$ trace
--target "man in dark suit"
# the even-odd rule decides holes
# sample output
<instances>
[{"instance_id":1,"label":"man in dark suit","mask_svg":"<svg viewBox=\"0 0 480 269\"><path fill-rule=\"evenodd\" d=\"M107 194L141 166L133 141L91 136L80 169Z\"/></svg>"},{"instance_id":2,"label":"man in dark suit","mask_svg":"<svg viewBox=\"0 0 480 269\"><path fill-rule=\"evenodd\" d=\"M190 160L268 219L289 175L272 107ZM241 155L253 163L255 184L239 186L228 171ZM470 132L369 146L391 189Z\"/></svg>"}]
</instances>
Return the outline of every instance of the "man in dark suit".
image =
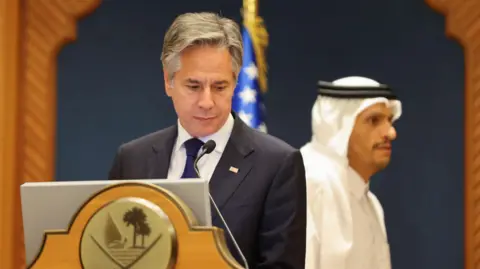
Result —
<instances>
[{"instance_id":1,"label":"man in dark suit","mask_svg":"<svg viewBox=\"0 0 480 269\"><path fill-rule=\"evenodd\" d=\"M232 110L232 97L242 63L243 49L239 26L231 20L211 13L188 13L178 17L166 33L162 55L166 93L172 100L178 116L178 124L145 136L120 146L109 175L110 179L196 178L193 162L203 144L210 139L216 142L215 150L201 159L198 163L200 177L209 179L211 194L251 268L304 268L306 227L306 188L304 164L300 152L281 140L248 127ZM242 259L226 233L227 244L232 255L243 265ZM213 209L212 225L225 229L224 225Z\"/></svg>"}]
</instances>

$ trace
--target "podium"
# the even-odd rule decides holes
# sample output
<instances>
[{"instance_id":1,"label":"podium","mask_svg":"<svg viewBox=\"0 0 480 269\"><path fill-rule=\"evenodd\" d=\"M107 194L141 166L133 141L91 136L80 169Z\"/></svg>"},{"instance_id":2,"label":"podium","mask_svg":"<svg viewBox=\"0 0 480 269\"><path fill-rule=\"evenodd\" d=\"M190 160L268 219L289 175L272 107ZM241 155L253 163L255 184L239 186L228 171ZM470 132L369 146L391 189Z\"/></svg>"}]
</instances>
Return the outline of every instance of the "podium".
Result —
<instances>
[{"instance_id":1,"label":"podium","mask_svg":"<svg viewBox=\"0 0 480 269\"><path fill-rule=\"evenodd\" d=\"M198 225L197 220L192 211L179 197L167 189L145 182L126 181L109 185L90 196L76 212L71 221L67 230L46 230L40 250L28 268L33 269L102 269L106 268L131 269L165 269L176 268L180 269L205 268L242 268L232 256L227 248L223 230L216 227L203 227Z\"/></svg>"}]
</instances>

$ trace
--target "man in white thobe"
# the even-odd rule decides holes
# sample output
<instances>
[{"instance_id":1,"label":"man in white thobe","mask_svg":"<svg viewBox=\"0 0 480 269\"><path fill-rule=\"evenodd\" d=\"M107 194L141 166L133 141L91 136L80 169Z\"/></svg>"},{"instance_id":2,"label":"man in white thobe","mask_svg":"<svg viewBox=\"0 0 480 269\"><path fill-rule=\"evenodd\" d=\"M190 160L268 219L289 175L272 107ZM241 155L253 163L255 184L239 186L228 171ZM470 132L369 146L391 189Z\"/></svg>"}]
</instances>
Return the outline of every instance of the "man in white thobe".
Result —
<instances>
[{"instance_id":1,"label":"man in white thobe","mask_svg":"<svg viewBox=\"0 0 480 269\"><path fill-rule=\"evenodd\" d=\"M390 269L390 254L382 207L375 195L369 189L370 178L389 164L391 153L391 143L397 136L392 123L399 118L402 112L401 103L388 86L364 77L346 77L332 82L319 82L318 97L312 109L312 121L313 135L311 141L301 148L306 170L307 186L307 242L306 269Z\"/></svg>"}]
</instances>

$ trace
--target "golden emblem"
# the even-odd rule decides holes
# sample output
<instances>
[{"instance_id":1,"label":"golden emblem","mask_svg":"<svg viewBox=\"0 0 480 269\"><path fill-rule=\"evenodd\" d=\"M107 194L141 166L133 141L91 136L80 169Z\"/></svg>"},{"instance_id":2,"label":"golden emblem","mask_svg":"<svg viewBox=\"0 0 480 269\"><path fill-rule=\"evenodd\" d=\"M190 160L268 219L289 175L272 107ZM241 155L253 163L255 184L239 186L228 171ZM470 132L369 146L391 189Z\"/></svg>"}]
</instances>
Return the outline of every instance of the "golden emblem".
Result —
<instances>
[{"instance_id":1,"label":"golden emblem","mask_svg":"<svg viewBox=\"0 0 480 269\"><path fill-rule=\"evenodd\" d=\"M176 254L176 237L174 228L167 215L157 206L146 200L138 198L123 198L109 203L94 214L85 228L81 238L80 257L84 269L101 269L105 268L114 269L135 269L139 268L146 269L168 269L174 266Z\"/></svg>"}]
</instances>

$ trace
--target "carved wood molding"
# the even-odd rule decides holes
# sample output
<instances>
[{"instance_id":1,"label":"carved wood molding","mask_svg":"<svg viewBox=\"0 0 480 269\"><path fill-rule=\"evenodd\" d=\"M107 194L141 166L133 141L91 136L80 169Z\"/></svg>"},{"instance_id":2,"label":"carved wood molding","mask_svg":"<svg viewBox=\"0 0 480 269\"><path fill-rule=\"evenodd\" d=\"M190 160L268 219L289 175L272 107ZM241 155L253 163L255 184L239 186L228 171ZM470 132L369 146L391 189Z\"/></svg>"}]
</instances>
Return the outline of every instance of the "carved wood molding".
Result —
<instances>
[{"instance_id":1,"label":"carved wood molding","mask_svg":"<svg viewBox=\"0 0 480 269\"><path fill-rule=\"evenodd\" d=\"M18 109L18 77L19 73L18 64L19 42L20 6L19 1L13 0L0 0L0 268L19 268L13 259L17 254L15 249L20 246L16 231L18 231L18 227L19 213L14 211L19 209L18 197L18 184L16 183L17 175L17 121L16 121ZM15 209L14 205L18 205Z\"/></svg>"},{"instance_id":2,"label":"carved wood molding","mask_svg":"<svg viewBox=\"0 0 480 269\"><path fill-rule=\"evenodd\" d=\"M475 269L480 268L480 151L480 1L476 0L425 0L430 7L446 16L446 35L458 41L464 47L465 63L465 129L464 134L465 168L465 212L465 269Z\"/></svg>"},{"instance_id":3,"label":"carved wood molding","mask_svg":"<svg viewBox=\"0 0 480 269\"><path fill-rule=\"evenodd\" d=\"M100 4L101 0L0 0L0 40L8 40L18 34L21 41L12 45L12 41L0 42L0 88L0 127L0 138L8 138L7 142L0 144L0 165L7 161L4 167L0 166L1 186L0 212L2 217L0 228L1 249L0 254L1 268L25 268L23 244L23 233L19 192L19 187L22 183L32 181L47 181L54 180L55 162L56 106L57 54L64 45L75 40L77 20L95 10ZM18 74L8 75L5 84L2 74L19 66ZM16 30L12 26L20 25ZM19 17L23 18L21 26Z\"/></svg>"},{"instance_id":4,"label":"carved wood molding","mask_svg":"<svg viewBox=\"0 0 480 269\"><path fill-rule=\"evenodd\" d=\"M20 151L21 157L21 178L25 181L48 181L54 179L55 163L56 106L56 85L57 79L56 75L57 55L59 50L66 44L76 39L76 21L81 17L91 12L100 4L100 0L26 0L24 29L23 33L22 60L22 110L20 121L22 128L21 146Z\"/></svg>"}]
</instances>

